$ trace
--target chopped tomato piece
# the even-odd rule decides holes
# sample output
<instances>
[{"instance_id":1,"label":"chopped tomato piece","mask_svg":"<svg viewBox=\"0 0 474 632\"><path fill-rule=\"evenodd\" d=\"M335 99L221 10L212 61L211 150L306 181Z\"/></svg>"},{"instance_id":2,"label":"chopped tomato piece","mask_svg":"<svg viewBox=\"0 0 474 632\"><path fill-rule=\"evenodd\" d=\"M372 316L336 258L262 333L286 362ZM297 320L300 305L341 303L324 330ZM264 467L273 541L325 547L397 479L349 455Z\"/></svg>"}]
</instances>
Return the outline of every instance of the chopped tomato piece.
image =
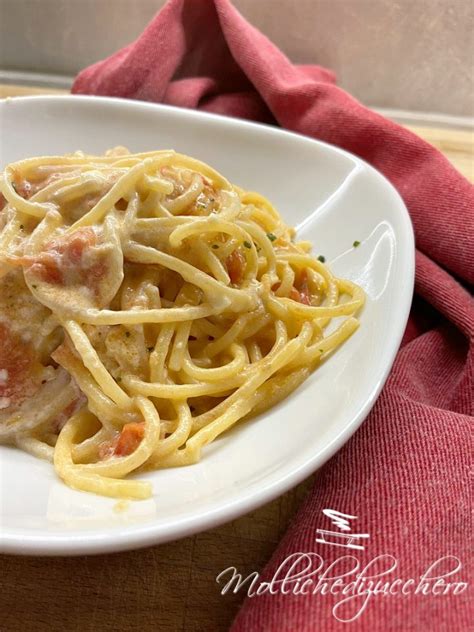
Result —
<instances>
[{"instance_id":1,"label":"chopped tomato piece","mask_svg":"<svg viewBox=\"0 0 474 632\"><path fill-rule=\"evenodd\" d=\"M10 262L26 266L27 270L39 279L51 284L67 284L66 274L74 282L82 283L91 278L101 278L106 272L105 262L96 262L86 266L82 265L83 256L86 250L97 244L97 236L92 228L83 228L78 230L71 235L67 235L57 238L46 244L45 248L39 255L32 257L26 256Z\"/></svg>"},{"instance_id":2,"label":"chopped tomato piece","mask_svg":"<svg viewBox=\"0 0 474 632\"><path fill-rule=\"evenodd\" d=\"M36 174L32 181L27 180L21 176L18 172L14 170L13 173L12 185L18 195L19 195L25 199L29 199L39 191L55 181L64 177L64 172L59 172ZM68 170L70 175L77 173L80 171L72 169Z\"/></svg>"},{"instance_id":3,"label":"chopped tomato piece","mask_svg":"<svg viewBox=\"0 0 474 632\"><path fill-rule=\"evenodd\" d=\"M128 203L126 199L125 198L121 198L116 202L115 206L117 210L124 211L127 209L128 205Z\"/></svg>"},{"instance_id":4,"label":"chopped tomato piece","mask_svg":"<svg viewBox=\"0 0 474 632\"><path fill-rule=\"evenodd\" d=\"M32 273L40 279L48 283L60 285L63 281L63 276L57 258L53 255L49 253L44 253L31 265L30 270Z\"/></svg>"},{"instance_id":5,"label":"chopped tomato piece","mask_svg":"<svg viewBox=\"0 0 474 632\"><path fill-rule=\"evenodd\" d=\"M12 181L12 183L14 189L18 195L25 199L29 199L33 193L33 189L32 184L28 181L24 179L16 179Z\"/></svg>"},{"instance_id":6,"label":"chopped tomato piece","mask_svg":"<svg viewBox=\"0 0 474 632\"><path fill-rule=\"evenodd\" d=\"M300 280L297 289L299 293L299 302L307 305L311 305L311 297L309 288L308 283L308 274L306 269L304 269L300 277Z\"/></svg>"},{"instance_id":7,"label":"chopped tomato piece","mask_svg":"<svg viewBox=\"0 0 474 632\"><path fill-rule=\"evenodd\" d=\"M42 265L51 270L55 267L59 271L55 274L60 275L60 267L80 264L84 253L87 248L94 246L97 242L96 234L92 228L83 228L78 230L71 235L67 235L53 240L46 245L44 250L37 258L37 264Z\"/></svg>"},{"instance_id":8,"label":"chopped tomato piece","mask_svg":"<svg viewBox=\"0 0 474 632\"><path fill-rule=\"evenodd\" d=\"M116 438L109 441L104 441L99 448L99 459L104 460L113 456L127 456L134 452L144 437L144 422L132 422L124 425L120 433Z\"/></svg>"},{"instance_id":9,"label":"chopped tomato piece","mask_svg":"<svg viewBox=\"0 0 474 632\"><path fill-rule=\"evenodd\" d=\"M308 279L307 272L308 271L304 270L301 276L297 287L292 287L289 294L289 298L302 304L311 305L311 298L309 289L308 284ZM272 291L276 291L280 287L281 283L277 282L271 287Z\"/></svg>"},{"instance_id":10,"label":"chopped tomato piece","mask_svg":"<svg viewBox=\"0 0 474 632\"><path fill-rule=\"evenodd\" d=\"M301 302L301 298L300 294L296 288L292 287L290 291L289 298L295 301L300 302Z\"/></svg>"},{"instance_id":11,"label":"chopped tomato piece","mask_svg":"<svg viewBox=\"0 0 474 632\"><path fill-rule=\"evenodd\" d=\"M85 250L97 243L97 236L92 228L82 228L63 239L54 240L47 245L47 249L57 251L58 253L62 254L72 263L79 263Z\"/></svg>"},{"instance_id":12,"label":"chopped tomato piece","mask_svg":"<svg viewBox=\"0 0 474 632\"><path fill-rule=\"evenodd\" d=\"M245 257L243 255L239 250L235 250L226 258L226 266L230 279L233 284L238 284L242 281L244 274L246 263Z\"/></svg>"},{"instance_id":13,"label":"chopped tomato piece","mask_svg":"<svg viewBox=\"0 0 474 632\"><path fill-rule=\"evenodd\" d=\"M86 400L85 396L81 393L78 397L71 402L52 422L52 430L55 434L59 434L59 433L67 422L87 400Z\"/></svg>"},{"instance_id":14,"label":"chopped tomato piece","mask_svg":"<svg viewBox=\"0 0 474 632\"><path fill-rule=\"evenodd\" d=\"M118 438L114 450L114 454L117 456L126 456L134 452L144 437L144 432L145 426L143 422L133 422L124 425Z\"/></svg>"},{"instance_id":15,"label":"chopped tomato piece","mask_svg":"<svg viewBox=\"0 0 474 632\"><path fill-rule=\"evenodd\" d=\"M18 404L32 395L37 391L40 385L39 372L34 369L39 368L32 346L28 342L24 341L20 335L14 332L4 323L0 321L0 409L6 408L12 405Z\"/></svg>"},{"instance_id":16,"label":"chopped tomato piece","mask_svg":"<svg viewBox=\"0 0 474 632\"><path fill-rule=\"evenodd\" d=\"M106 272L107 267L103 261L100 261L90 267L87 271L87 276L95 280L99 280L103 278Z\"/></svg>"},{"instance_id":17,"label":"chopped tomato piece","mask_svg":"<svg viewBox=\"0 0 474 632\"><path fill-rule=\"evenodd\" d=\"M56 284L64 282L63 268L77 266L81 263L82 257L86 249L96 244L97 240L95 232L90 228L84 228L78 230L70 236L56 239L47 244L44 252L40 254L37 261L34 265L35 270L42 279L50 283Z\"/></svg>"}]
</instances>

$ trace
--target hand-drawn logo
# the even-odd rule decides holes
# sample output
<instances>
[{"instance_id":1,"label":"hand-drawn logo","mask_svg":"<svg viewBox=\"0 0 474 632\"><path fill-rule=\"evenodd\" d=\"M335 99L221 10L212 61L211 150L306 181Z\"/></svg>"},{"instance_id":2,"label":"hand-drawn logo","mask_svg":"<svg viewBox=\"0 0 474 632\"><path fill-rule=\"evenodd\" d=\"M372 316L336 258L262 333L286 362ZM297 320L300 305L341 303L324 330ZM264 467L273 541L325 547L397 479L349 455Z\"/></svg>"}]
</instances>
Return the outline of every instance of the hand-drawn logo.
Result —
<instances>
[{"instance_id":1,"label":"hand-drawn logo","mask_svg":"<svg viewBox=\"0 0 474 632\"><path fill-rule=\"evenodd\" d=\"M369 534L365 533L353 533L349 534L340 532L350 532L351 528L349 522L351 520L356 520L357 516L347 514L331 509L324 509L322 513L331 519L332 523L341 531L330 531L322 529L317 529L315 533L319 533L322 537L316 539L316 542L326 544L360 550L364 550L364 546L360 544L354 544L354 542L365 538L369 538ZM329 536L337 540L325 540Z\"/></svg>"}]
</instances>

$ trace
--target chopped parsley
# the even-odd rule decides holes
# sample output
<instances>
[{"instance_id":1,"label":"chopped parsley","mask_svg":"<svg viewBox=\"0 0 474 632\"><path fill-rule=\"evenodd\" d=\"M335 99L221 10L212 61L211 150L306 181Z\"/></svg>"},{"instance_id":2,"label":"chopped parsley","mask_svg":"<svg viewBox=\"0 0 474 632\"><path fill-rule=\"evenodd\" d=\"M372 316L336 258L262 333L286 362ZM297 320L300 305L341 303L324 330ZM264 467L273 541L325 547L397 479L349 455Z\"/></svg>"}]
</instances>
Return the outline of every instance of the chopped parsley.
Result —
<instances>
[{"instance_id":1,"label":"chopped parsley","mask_svg":"<svg viewBox=\"0 0 474 632\"><path fill-rule=\"evenodd\" d=\"M247 241L244 241L243 244L244 247L250 249L251 247L251 243Z\"/></svg>"},{"instance_id":2,"label":"chopped parsley","mask_svg":"<svg viewBox=\"0 0 474 632\"><path fill-rule=\"evenodd\" d=\"M37 289L37 285L36 284L32 284L33 289Z\"/></svg>"},{"instance_id":3,"label":"chopped parsley","mask_svg":"<svg viewBox=\"0 0 474 632\"><path fill-rule=\"evenodd\" d=\"M274 241L278 238L272 233L267 233L267 236L269 240L273 242Z\"/></svg>"},{"instance_id":4,"label":"chopped parsley","mask_svg":"<svg viewBox=\"0 0 474 632\"><path fill-rule=\"evenodd\" d=\"M321 262L322 263L324 263L326 260L325 256L321 255L320 254L317 258L317 260Z\"/></svg>"},{"instance_id":5,"label":"chopped parsley","mask_svg":"<svg viewBox=\"0 0 474 632\"><path fill-rule=\"evenodd\" d=\"M324 350L323 349L319 349L320 354L321 353L324 353Z\"/></svg>"},{"instance_id":6,"label":"chopped parsley","mask_svg":"<svg viewBox=\"0 0 474 632\"><path fill-rule=\"evenodd\" d=\"M353 247L356 248L360 245L361 242L357 240L356 239L353 243Z\"/></svg>"},{"instance_id":7,"label":"chopped parsley","mask_svg":"<svg viewBox=\"0 0 474 632\"><path fill-rule=\"evenodd\" d=\"M219 245L217 244L213 244L212 247L214 249L219 249Z\"/></svg>"}]
</instances>

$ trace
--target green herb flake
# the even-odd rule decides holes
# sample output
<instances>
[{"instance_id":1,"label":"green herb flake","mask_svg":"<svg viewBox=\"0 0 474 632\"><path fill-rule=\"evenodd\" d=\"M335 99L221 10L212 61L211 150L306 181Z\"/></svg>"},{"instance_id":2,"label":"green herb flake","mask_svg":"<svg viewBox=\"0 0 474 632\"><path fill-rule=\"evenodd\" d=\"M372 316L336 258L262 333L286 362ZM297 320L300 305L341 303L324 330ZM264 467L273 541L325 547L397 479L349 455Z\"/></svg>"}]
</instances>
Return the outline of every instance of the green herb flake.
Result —
<instances>
[{"instance_id":1,"label":"green herb flake","mask_svg":"<svg viewBox=\"0 0 474 632\"><path fill-rule=\"evenodd\" d=\"M154 348L153 346L149 346L148 348L147 346L147 350L150 352L152 352Z\"/></svg>"},{"instance_id":2,"label":"green herb flake","mask_svg":"<svg viewBox=\"0 0 474 632\"><path fill-rule=\"evenodd\" d=\"M251 243L247 241L244 241L243 243L244 247L250 249L251 247Z\"/></svg>"},{"instance_id":3,"label":"green herb flake","mask_svg":"<svg viewBox=\"0 0 474 632\"><path fill-rule=\"evenodd\" d=\"M35 284L32 285L33 289L37 289L37 285Z\"/></svg>"},{"instance_id":4,"label":"green herb flake","mask_svg":"<svg viewBox=\"0 0 474 632\"><path fill-rule=\"evenodd\" d=\"M219 245L217 244L213 244L212 247L214 249L219 249Z\"/></svg>"},{"instance_id":5,"label":"green herb flake","mask_svg":"<svg viewBox=\"0 0 474 632\"><path fill-rule=\"evenodd\" d=\"M19 230L24 230L24 225L22 224L20 224L19 228L21 229Z\"/></svg>"},{"instance_id":6,"label":"green herb flake","mask_svg":"<svg viewBox=\"0 0 474 632\"><path fill-rule=\"evenodd\" d=\"M321 255L320 254L317 258L317 260L321 262L322 263L324 263L326 260L325 256Z\"/></svg>"},{"instance_id":7,"label":"green herb flake","mask_svg":"<svg viewBox=\"0 0 474 632\"><path fill-rule=\"evenodd\" d=\"M273 242L274 241L278 238L272 233L267 233L267 236L269 240Z\"/></svg>"},{"instance_id":8,"label":"green herb flake","mask_svg":"<svg viewBox=\"0 0 474 632\"><path fill-rule=\"evenodd\" d=\"M360 245L361 242L357 240L356 239L353 243L353 247L356 248Z\"/></svg>"},{"instance_id":9,"label":"green herb flake","mask_svg":"<svg viewBox=\"0 0 474 632\"><path fill-rule=\"evenodd\" d=\"M319 349L319 351L321 354L325 352L324 351L323 349Z\"/></svg>"}]
</instances>

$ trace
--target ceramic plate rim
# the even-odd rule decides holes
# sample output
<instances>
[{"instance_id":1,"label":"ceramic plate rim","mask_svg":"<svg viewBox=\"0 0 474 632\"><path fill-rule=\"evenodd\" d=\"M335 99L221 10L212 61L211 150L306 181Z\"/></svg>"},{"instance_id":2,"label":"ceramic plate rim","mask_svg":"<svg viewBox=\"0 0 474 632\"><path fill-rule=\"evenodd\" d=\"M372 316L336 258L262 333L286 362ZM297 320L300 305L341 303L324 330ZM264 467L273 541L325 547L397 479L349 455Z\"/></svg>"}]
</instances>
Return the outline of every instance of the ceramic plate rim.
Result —
<instances>
[{"instance_id":1,"label":"ceramic plate rim","mask_svg":"<svg viewBox=\"0 0 474 632\"><path fill-rule=\"evenodd\" d=\"M242 493L235 499L205 512L183 518L171 528L164 524L149 523L129 526L120 531L93 533L86 532L74 535L44 534L44 530L38 534L25 533L18 529L5 533L0 521L0 552L24 555L69 555L100 554L140 548L186 537L198 532L215 527L249 512L283 494L319 468L343 446L366 418L376 401L393 365L404 332L410 309L414 283L414 237L411 221L404 202L392 184L376 169L360 158L336 146L293 132L262 124L210 113L139 101L109 97L93 97L82 95L38 95L22 97L9 97L0 101L0 109L11 101L32 102L82 101L91 105L104 103L116 107L131 109L149 109L157 112L178 114L191 119L213 121L236 127L242 126L264 131L271 135L275 134L310 141L359 162L375 173L387 191L398 203L399 218L397 248L403 251L401 266L405 281L402 303L399 308L395 329L397 333L391 341L390 350L386 355L389 359L367 397L364 404L340 434L305 461L298 463L284 478L274 474L255 492Z\"/></svg>"}]
</instances>

